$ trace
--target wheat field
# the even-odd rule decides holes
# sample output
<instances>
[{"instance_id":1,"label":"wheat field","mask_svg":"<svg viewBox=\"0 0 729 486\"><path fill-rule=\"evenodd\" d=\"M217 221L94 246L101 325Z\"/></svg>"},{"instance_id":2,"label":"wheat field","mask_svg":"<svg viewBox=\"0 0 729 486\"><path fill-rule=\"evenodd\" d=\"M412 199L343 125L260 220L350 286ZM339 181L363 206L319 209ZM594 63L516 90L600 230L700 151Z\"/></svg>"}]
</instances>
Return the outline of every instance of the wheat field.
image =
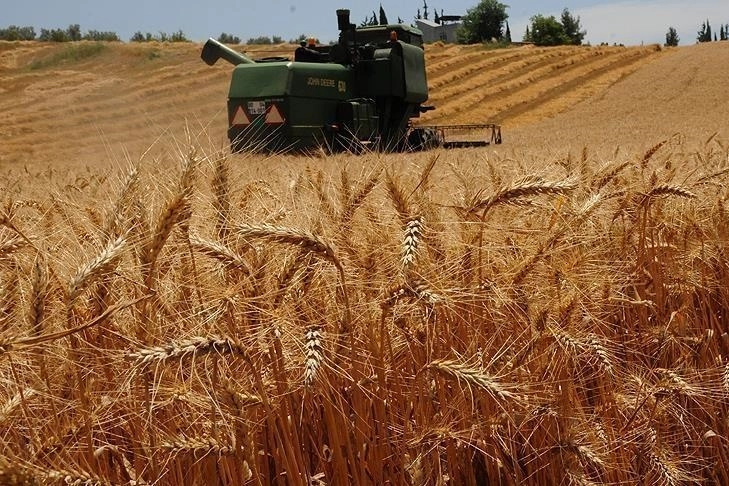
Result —
<instances>
[{"instance_id":1,"label":"wheat field","mask_svg":"<svg viewBox=\"0 0 729 486\"><path fill-rule=\"evenodd\" d=\"M187 121L178 133L134 127L113 136L140 136L119 156L106 138L103 151L90 151L97 133L78 134L69 126L47 143L65 155L54 162L50 148L37 145L38 162L22 150L22 138L43 126L38 106L6 116L17 136L2 152L0 224L0 484L151 485L327 484L460 485L501 484L729 484L729 343L724 316L729 308L729 240L726 211L729 147L719 115L684 133L636 130L633 138L599 146L600 119L613 124L602 103L638 109L634 99L615 105L616 94L659 74L676 53L645 48L653 55L631 74L568 109L545 112L536 123L515 126L502 147L402 154L228 155L211 123ZM584 126L571 141L547 144L538 137L581 120ZM669 119L676 105L665 104L658 111ZM534 105L555 107L552 95ZM713 104L706 83L697 89Z\"/></svg>"}]
</instances>

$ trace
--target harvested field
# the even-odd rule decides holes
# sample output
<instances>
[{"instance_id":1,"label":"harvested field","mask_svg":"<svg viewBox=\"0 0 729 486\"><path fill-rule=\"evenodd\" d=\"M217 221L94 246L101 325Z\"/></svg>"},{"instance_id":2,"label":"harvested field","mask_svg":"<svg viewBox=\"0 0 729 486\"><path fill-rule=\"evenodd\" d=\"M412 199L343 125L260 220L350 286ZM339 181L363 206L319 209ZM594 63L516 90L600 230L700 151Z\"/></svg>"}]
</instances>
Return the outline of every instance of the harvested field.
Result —
<instances>
[{"instance_id":1,"label":"harvested field","mask_svg":"<svg viewBox=\"0 0 729 486\"><path fill-rule=\"evenodd\" d=\"M423 122L500 121L505 126L503 146L406 154L228 155L224 139L227 66L206 67L197 57L198 45L77 47L0 42L0 484L168 485L247 484L729 484L729 345L725 315L729 312L729 228L726 223L729 174L729 139L725 90L726 43L673 49L611 47L495 50L435 45L427 48L434 111Z\"/></svg>"}]
</instances>

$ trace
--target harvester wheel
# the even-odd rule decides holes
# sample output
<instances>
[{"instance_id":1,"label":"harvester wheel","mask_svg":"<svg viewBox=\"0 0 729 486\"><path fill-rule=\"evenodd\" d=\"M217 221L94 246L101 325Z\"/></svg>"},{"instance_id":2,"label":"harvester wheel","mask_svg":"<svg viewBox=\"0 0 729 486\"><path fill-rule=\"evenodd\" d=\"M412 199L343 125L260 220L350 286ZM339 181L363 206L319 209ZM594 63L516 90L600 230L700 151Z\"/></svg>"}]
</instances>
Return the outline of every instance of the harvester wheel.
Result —
<instances>
[{"instance_id":1,"label":"harvester wheel","mask_svg":"<svg viewBox=\"0 0 729 486\"><path fill-rule=\"evenodd\" d=\"M349 152L353 154L359 155L370 150L371 143L367 141L364 141L352 136L337 134L334 138L334 150L338 152Z\"/></svg>"},{"instance_id":2,"label":"harvester wheel","mask_svg":"<svg viewBox=\"0 0 729 486\"><path fill-rule=\"evenodd\" d=\"M407 137L408 151L417 151L426 150L438 147L442 145L443 141L437 130L420 128L414 128L409 133Z\"/></svg>"}]
</instances>

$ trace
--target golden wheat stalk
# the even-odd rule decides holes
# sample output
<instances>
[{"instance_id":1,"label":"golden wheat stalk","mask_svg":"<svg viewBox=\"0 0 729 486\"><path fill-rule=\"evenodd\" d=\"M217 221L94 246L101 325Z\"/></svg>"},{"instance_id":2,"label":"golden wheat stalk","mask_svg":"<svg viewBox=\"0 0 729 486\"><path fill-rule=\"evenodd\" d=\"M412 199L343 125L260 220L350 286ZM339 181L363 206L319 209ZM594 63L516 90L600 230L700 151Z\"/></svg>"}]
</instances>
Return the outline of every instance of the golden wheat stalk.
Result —
<instances>
[{"instance_id":1,"label":"golden wheat stalk","mask_svg":"<svg viewBox=\"0 0 729 486\"><path fill-rule=\"evenodd\" d=\"M212 454L219 456L230 455L235 452L235 445L224 443L212 437L197 437L177 436L161 443L160 447L173 455L176 454L191 453L197 458Z\"/></svg>"},{"instance_id":2,"label":"golden wheat stalk","mask_svg":"<svg viewBox=\"0 0 729 486\"><path fill-rule=\"evenodd\" d=\"M241 224L236 227L237 234L242 238L261 239L295 246L312 253L318 255L333 264L338 270L345 310L344 320L340 325L340 335L347 334L351 329L352 319L344 269L332 245L322 238L310 232L298 229L264 224L256 225Z\"/></svg>"},{"instance_id":3,"label":"golden wheat stalk","mask_svg":"<svg viewBox=\"0 0 729 486\"><path fill-rule=\"evenodd\" d=\"M134 166L127 175L122 185L122 190L118 199L113 208L113 212L108 221L106 234L110 237L117 237L123 233L125 227L128 227L125 217L127 214L127 208L132 204L134 195L139 184L139 170Z\"/></svg>"},{"instance_id":4,"label":"golden wheat stalk","mask_svg":"<svg viewBox=\"0 0 729 486\"><path fill-rule=\"evenodd\" d=\"M415 187L411 192L408 198L413 196L418 189L422 194L426 194L430 188L430 176L441 154L436 154L430 158L428 162L423 169L419 178L418 182Z\"/></svg>"},{"instance_id":5,"label":"golden wheat stalk","mask_svg":"<svg viewBox=\"0 0 729 486\"><path fill-rule=\"evenodd\" d=\"M667 143L668 143L669 139L666 139L656 144L647 150L644 154L641 160L641 167L646 169L648 163L657 151L661 148Z\"/></svg>"},{"instance_id":6,"label":"golden wheat stalk","mask_svg":"<svg viewBox=\"0 0 729 486\"><path fill-rule=\"evenodd\" d=\"M164 362L170 360L181 360L185 358L214 353L220 355L228 354L248 357L247 349L239 342L231 337L224 337L216 336L206 337L198 336L180 341L175 341L166 345L147 348L143 348L127 354L127 358L132 360L141 365L145 366L155 362Z\"/></svg>"},{"instance_id":7,"label":"golden wheat stalk","mask_svg":"<svg viewBox=\"0 0 729 486\"><path fill-rule=\"evenodd\" d=\"M261 397L253 394L245 393L238 391L229 380L223 380L223 383L218 392L220 397L221 402L234 411L236 415L240 415L244 410L250 407L262 404L263 402Z\"/></svg>"},{"instance_id":8,"label":"golden wheat stalk","mask_svg":"<svg viewBox=\"0 0 729 486\"><path fill-rule=\"evenodd\" d=\"M404 224L410 216L410 205L407 198L401 189L398 182L392 174L388 171L386 171L385 183L388 195L396 211L398 216Z\"/></svg>"},{"instance_id":9,"label":"golden wheat stalk","mask_svg":"<svg viewBox=\"0 0 729 486\"><path fill-rule=\"evenodd\" d=\"M148 277L145 279L151 282L150 277L154 272L159 254L172 231L174 226L190 217L188 199L185 192L180 192L168 202L156 225L150 240L144 245L141 257L142 263L145 267L145 271Z\"/></svg>"},{"instance_id":10,"label":"golden wheat stalk","mask_svg":"<svg viewBox=\"0 0 729 486\"><path fill-rule=\"evenodd\" d=\"M111 272L121 258L122 250L126 243L126 236L121 236L115 240L109 243L105 249L92 260L78 270L69 282L67 294L69 303L73 303L76 298L98 278Z\"/></svg>"},{"instance_id":11,"label":"golden wheat stalk","mask_svg":"<svg viewBox=\"0 0 729 486\"><path fill-rule=\"evenodd\" d=\"M86 471L82 470L74 470L50 469L43 472L41 476L43 480L43 484L63 484L73 486L112 486L112 483Z\"/></svg>"},{"instance_id":12,"label":"golden wheat stalk","mask_svg":"<svg viewBox=\"0 0 729 486\"><path fill-rule=\"evenodd\" d=\"M629 161L619 164L613 168L608 170L606 169L604 173L600 174L595 178L591 184L591 187L598 191L615 179L624 169L628 167L631 163Z\"/></svg>"},{"instance_id":13,"label":"golden wheat stalk","mask_svg":"<svg viewBox=\"0 0 729 486\"><path fill-rule=\"evenodd\" d=\"M340 224L348 228L357 209L362 206L364 201L375 188L379 182L381 172L381 168L365 180L363 184L353 193L348 190L343 190L343 195L344 199L343 203L343 207L340 213ZM343 181L343 189L346 182L347 181Z\"/></svg>"},{"instance_id":14,"label":"golden wheat stalk","mask_svg":"<svg viewBox=\"0 0 729 486\"><path fill-rule=\"evenodd\" d=\"M595 357L599 368L605 373L609 375L614 375L614 368L612 364L612 359L607 349L600 338L594 334L590 334L587 338L586 343L586 347Z\"/></svg>"},{"instance_id":15,"label":"golden wheat stalk","mask_svg":"<svg viewBox=\"0 0 729 486\"><path fill-rule=\"evenodd\" d=\"M227 157L224 156L217 159L215 163L215 169L212 184L212 188L214 196L213 207L216 213L215 235L222 241L226 240L229 232L228 223L231 217L230 182L230 167Z\"/></svg>"},{"instance_id":16,"label":"golden wheat stalk","mask_svg":"<svg viewBox=\"0 0 729 486\"><path fill-rule=\"evenodd\" d=\"M0 356L11 351L18 351L36 346L40 344L54 341L72 335L90 328L103 322L112 315L121 310L134 305L151 297L147 295L131 301L126 301L107 308L105 312L86 323L72 328L56 332L23 338L10 337L0 340Z\"/></svg>"},{"instance_id":17,"label":"golden wheat stalk","mask_svg":"<svg viewBox=\"0 0 729 486\"><path fill-rule=\"evenodd\" d=\"M265 224L257 225L240 224L234 228L236 232L242 239L262 239L274 242L295 246L319 255L328 260L336 266L341 266L336 254L334 248L326 241L320 237L310 232L301 229L269 225Z\"/></svg>"},{"instance_id":18,"label":"golden wheat stalk","mask_svg":"<svg viewBox=\"0 0 729 486\"><path fill-rule=\"evenodd\" d=\"M130 482L127 484L132 484L140 486L149 484L138 476L132 464L120 448L116 445L106 444L95 449L93 454L95 459L99 460L103 460L105 454L108 454L111 459L117 462L119 466L126 474L130 478Z\"/></svg>"},{"instance_id":19,"label":"golden wheat stalk","mask_svg":"<svg viewBox=\"0 0 729 486\"><path fill-rule=\"evenodd\" d=\"M247 261L238 254L226 246L215 242L202 239L193 235L190 238L191 245L194 250L221 262L225 265L239 270L247 275L251 275L252 271Z\"/></svg>"},{"instance_id":20,"label":"golden wheat stalk","mask_svg":"<svg viewBox=\"0 0 729 486\"><path fill-rule=\"evenodd\" d=\"M421 301L430 306L432 306L442 301L443 297L434 291L425 280L417 278L413 278L404 284L391 289L387 293L386 299L382 302L381 307L385 308L389 308L395 305L400 299L407 298Z\"/></svg>"},{"instance_id":21,"label":"golden wheat stalk","mask_svg":"<svg viewBox=\"0 0 729 486\"><path fill-rule=\"evenodd\" d=\"M410 280L409 287L417 298L423 300L429 304L434 305L442 301L443 297L431 288L429 284L425 280L417 278Z\"/></svg>"},{"instance_id":22,"label":"golden wheat stalk","mask_svg":"<svg viewBox=\"0 0 729 486\"><path fill-rule=\"evenodd\" d=\"M323 360L322 334L318 326L313 326L306 330L304 337L305 365L304 374L304 385L308 387L312 385L316 377Z\"/></svg>"},{"instance_id":23,"label":"golden wheat stalk","mask_svg":"<svg viewBox=\"0 0 729 486\"><path fill-rule=\"evenodd\" d=\"M46 311L47 302L49 293L48 288L49 283L48 278L48 270L43 259L39 256L35 263L32 276L32 283L30 309L28 319L30 327L34 335L39 335L42 331L42 326Z\"/></svg>"},{"instance_id":24,"label":"golden wheat stalk","mask_svg":"<svg viewBox=\"0 0 729 486\"><path fill-rule=\"evenodd\" d=\"M662 184L652 188L649 192L645 194L645 198L649 199L661 196L674 196L681 197L689 199L694 199L698 196L692 192L682 186L666 184Z\"/></svg>"},{"instance_id":25,"label":"golden wheat stalk","mask_svg":"<svg viewBox=\"0 0 729 486\"><path fill-rule=\"evenodd\" d=\"M492 208L501 205L514 204L518 205L523 204L525 198L543 195L558 195L565 194L573 190L578 186L575 180L549 181L545 181L541 176L530 175L516 181L510 185L501 188L493 195L489 197L481 199L477 197L472 200L468 207L462 208L467 216L474 215L481 212L482 217Z\"/></svg>"},{"instance_id":26,"label":"golden wheat stalk","mask_svg":"<svg viewBox=\"0 0 729 486\"><path fill-rule=\"evenodd\" d=\"M492 396L503 400L516 398L515 394L509 391L493 377L481 370L465 365L454 360L439 359L431 362L426 367L445 376L481 389L487 392Z\"/></svg>"},{"instance_id":27,"label":"golden wheat stalk","mask_svg":"<svg viewBox=\"0 0 729 486\"><path fill-rule=\"evenodd\" d=\"M654 478L655 484L659 484L667 486L689 484L694 483L695 478L691 478L690 475L680 468L679 464L670 461L662 451L657 452L654 450L658 447L652 447L647 454L648 462L656 477Z\"/></svg>"},{"instance_id":28,"label":"golden wheat stalk","mask_svg":"<svg viewBox=\"0 0 729 486\"><path fill-rule=\"evenodd\" d=\"M26 246L26 241L18 236L16 236L0 243L0 259L6 256L14 253Z\"/></svg>"},{"instance_id":29,"label":"golden wheat stalk","mask_svg":"<svg viewBox=\"0 0 729 486\"><path fill-rule=\"evenodd\" d=\"M405 228L402 249L402 254L401 261L404 268L407 269L414 263L420 243L423 237L424 227L424 219L421 215L410 220L406 223Z\"/></svg>"},{"instance_id":30,"label":"golden wheat stalk","mask_svg":"<svg viewBox=\"0 0 729 486\"><path fill-rule=\"evenodd\" d=\"M5 423L6 420L10 418L14 411L23 404L23 401L27 400L39 394L37 390L30 388L26 388L21 390L16 393L6 402L0 406L0 424Z\"/></svg>"}]
</instances>

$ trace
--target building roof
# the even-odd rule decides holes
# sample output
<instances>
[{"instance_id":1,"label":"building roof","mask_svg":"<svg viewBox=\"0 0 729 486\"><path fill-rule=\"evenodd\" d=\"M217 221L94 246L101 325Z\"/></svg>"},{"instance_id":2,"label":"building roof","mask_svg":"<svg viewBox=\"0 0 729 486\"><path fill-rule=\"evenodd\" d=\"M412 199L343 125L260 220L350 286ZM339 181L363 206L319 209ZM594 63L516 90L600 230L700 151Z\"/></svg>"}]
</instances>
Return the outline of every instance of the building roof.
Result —
<instances>
[{"instance_id":1,"label":"building roof","mask_svg":"<svg viewBox=\"0 0 729 486\"><path fill-rule=\"evenodd\" d=\"M415 19L416 24L421 25L422 25L433 28L439 27L442 24L440 24L428 19Z\"/></svg>"}]
</instances>

